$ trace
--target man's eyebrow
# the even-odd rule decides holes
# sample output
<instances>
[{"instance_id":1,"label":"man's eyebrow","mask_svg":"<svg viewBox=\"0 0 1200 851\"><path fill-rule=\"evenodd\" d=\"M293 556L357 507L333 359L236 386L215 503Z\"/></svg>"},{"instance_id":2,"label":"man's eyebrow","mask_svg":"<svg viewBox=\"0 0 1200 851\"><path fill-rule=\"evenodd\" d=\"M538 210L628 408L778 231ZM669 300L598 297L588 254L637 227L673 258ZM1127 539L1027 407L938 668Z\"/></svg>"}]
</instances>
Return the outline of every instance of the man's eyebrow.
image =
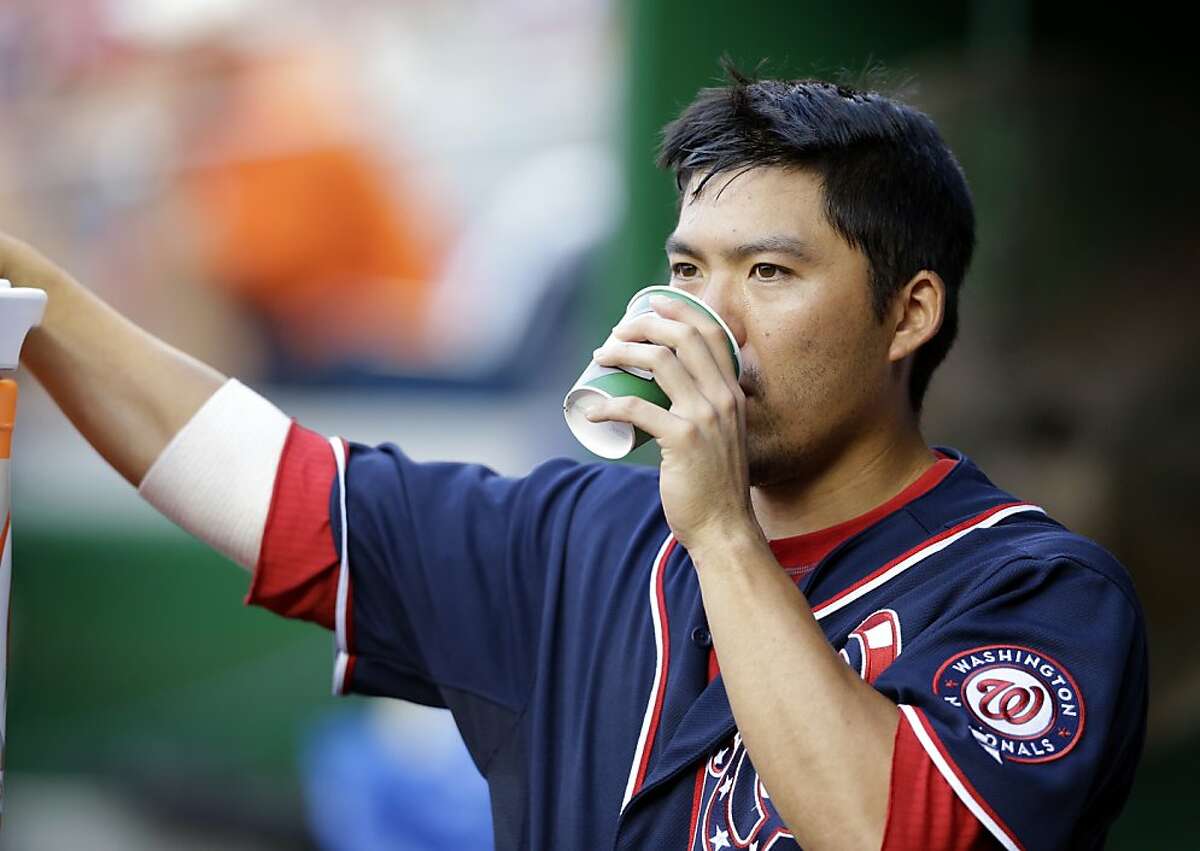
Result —
<instances>
[{"instance_id":1,"label":"man's eyebrow","mask_svg":"<svg viewBox=\"0 0 1200 851\"><path fill-rule=\"evenodd\" d=\"M777 235L766 237L736 246L727 253L734 259L742 259L756 254L773 253L790 255L804 261L813 261L817 255L808 243L789 236Z\"/></svg>"},{"instance_id":2,"label":"man's eyebrow","mask_svg":"<svg viewBox=\"0 0 1200 851\"><path fill-rule=\"evenodd\" d=\"M765 237L735 246L723 253L730 259L742 259L756 254L769 253L786 254L807 262L814 262L816 253L807 242L789 236L775 235ZM694 247L673 234L667 238L665 246L667 254L679 254L704 259L704 252Z\"/></svg>"},{"instance_id":3,"label":"man's eyebrow","mask_svg":"<svg viewBox=\"0 0 1200 851\"><path fill-rule=\"evenodd\" d=\"M669 254L678 254L690 256L699 259L703 259L704 255L702 251L690 245L672 233L667 239L665 245L665 251Z\"/></svg>"}]
</instances>

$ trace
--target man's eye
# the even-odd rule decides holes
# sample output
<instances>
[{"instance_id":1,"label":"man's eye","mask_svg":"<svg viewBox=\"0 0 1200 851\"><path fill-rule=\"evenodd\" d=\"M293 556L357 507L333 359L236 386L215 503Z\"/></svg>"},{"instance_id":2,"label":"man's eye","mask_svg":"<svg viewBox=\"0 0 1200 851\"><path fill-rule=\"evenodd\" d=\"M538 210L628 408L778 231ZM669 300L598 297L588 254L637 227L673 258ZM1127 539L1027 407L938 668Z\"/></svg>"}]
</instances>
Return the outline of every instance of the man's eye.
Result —
<instances>
[{"instance_id":1,"label":"man's eye","mask_svg":"<svg viewBox=\"0 0 1200 851\"><path fill-rule=\"evenodd\" d=\"M776 280L783 277L784 270L782 268L770 263L757 263L752 269L752 273L760 280L768 281L772 280Z\"/></svg>"},{"instance_id":2,"label":"man's eye","mask_svg":"<svg viewBox=\"0 0 1200 851\"><path fill-rule=\"evenodd\" d=\"M676 263L671 266L672 276L682 279L688 279L693 277L697 274L698 270L694 264L686 263Z\"/></svg>"}]
</instances>

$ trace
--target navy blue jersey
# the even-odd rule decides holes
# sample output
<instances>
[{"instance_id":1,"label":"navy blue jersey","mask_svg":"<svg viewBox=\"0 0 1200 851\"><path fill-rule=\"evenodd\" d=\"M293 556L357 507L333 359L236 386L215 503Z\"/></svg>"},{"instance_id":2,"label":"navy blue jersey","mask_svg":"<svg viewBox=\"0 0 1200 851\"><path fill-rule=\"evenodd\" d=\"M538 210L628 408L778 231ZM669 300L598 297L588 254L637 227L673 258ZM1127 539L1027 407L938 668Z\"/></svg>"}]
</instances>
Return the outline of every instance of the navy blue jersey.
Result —
<instances>
[{"instance_id":1,"label":"navy blue jersey","mask_svg":"<svg viewBox=\"0 0 1200 851\"><path fill-rule=\"evenodd\" d=\"M395 447L289 440L277 490L304 492L322 515L306 536L313 566L297 571L295 547L270 543L298 527L294 519L268 526L251 600L290 614L328 622L337 630L336 690L409 699L451 709L476 765L490 783L497 849L795 849L741 742L720 675L710 677L711 645L696 574L663 518L656 469L552 459L521 478L503 477L480 465L413 462ZM1125 571L1108 552L994 486L973 463L954 449L941 448L950 463L922 492L839 543L803 575L801 586L834 651L899 707L901 731L984 829L988 844L1009 848L1098 848L1129 790L1144 735L1147 690L1145 637L1139 605ZM313 469L321 452L335 459L329 473L305 477L286 469Z\"/></svg>"}]
</instances>

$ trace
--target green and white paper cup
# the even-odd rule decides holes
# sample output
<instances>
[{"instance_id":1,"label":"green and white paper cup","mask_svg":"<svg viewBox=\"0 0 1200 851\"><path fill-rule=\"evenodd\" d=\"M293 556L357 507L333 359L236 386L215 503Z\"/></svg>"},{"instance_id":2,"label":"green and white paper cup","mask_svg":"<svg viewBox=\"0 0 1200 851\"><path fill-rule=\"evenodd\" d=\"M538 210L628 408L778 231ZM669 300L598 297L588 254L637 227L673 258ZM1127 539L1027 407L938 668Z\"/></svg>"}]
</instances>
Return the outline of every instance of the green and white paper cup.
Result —
<instances>
[{"instance_id":1,"label":"green and white paper cup","mask_svg":"<svg viewBox=\"0 0 1200 851\"><path fill-rule=\"evenodd\" d=\"M563 406L566 422L577 440L592 453L610 460L620 459L649 440L651 436L630 424L622 422L591 422L585 415L602 399L633 395L666 409L670 407L671 401L658 386L649 371L633 367L617 368L598 365L593 359L565 396ZM635 294L628 304L622 321L650 311L650 297L658 295L683 301L712 318L725 332L735 373L739 378L742 366L739 347L730 329L721 317L700 299L679 289L663 285L645 287Z\"/></svg>"}]
</instances>

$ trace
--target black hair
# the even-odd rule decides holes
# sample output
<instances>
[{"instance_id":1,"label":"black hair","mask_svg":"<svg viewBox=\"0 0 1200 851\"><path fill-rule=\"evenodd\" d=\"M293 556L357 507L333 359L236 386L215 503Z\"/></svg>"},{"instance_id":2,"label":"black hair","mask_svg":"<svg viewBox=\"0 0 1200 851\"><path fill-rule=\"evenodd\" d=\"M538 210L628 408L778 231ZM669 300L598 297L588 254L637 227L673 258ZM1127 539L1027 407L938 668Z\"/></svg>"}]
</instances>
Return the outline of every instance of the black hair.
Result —
<instances>
[{"instance_id":1,"label":"black hair","mask_svg":"<svg viewBox=\"0 0 1200 851\"><path fill-rule=\"evenodd\" d=\"M713 175L760 166L798 167L816 174L823 183L825 217L836 232L869 260L873 310L879 322L902 286L923 268L938 273L947 288L941 329L915 353L909 390L912 408L919 411L933 371L944 360L958 332L958 295L975 246L974 206L961 168L928 115L883 94L816 79L793 80L749 79L726 61L729 85L703 89L681 115L665 127L657 161L660 168L674 170L680 197L694 174L704 172L692 193L698 195Z\"/></svg>"}]
</instances>

